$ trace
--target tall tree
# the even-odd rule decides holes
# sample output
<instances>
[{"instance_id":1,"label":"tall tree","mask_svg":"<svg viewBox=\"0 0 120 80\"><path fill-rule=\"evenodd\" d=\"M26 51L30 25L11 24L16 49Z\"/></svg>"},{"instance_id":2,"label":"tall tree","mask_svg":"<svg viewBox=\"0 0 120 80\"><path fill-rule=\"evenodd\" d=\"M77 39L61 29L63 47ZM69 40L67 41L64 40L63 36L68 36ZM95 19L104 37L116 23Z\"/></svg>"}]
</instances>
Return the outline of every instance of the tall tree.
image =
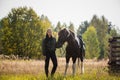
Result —
<instances>
[{"instance_id":1,"label":"tall tree","mask_svg":"<svg viewBox=\"0 0 120 80\"><path fill-rule=\"evenodd\" d=\"M80 35L84 33L87 29L89 25L88 21L85 21L80 24L82 25L79 25L79 27L77 31L77 34Z\"/></svg>"},{"instance_id":2,"label":"tall tree","mask_svg":"<svg viewBox=\"0 0 120 80\"><path fill-rule=\"evenodd\" d=\"M71 31L75 32L74 25L71 21L70 24L68 27Z\"/></svg>"},{"instance_id":3,"label":"tall tree","mask_svg":"<svg viewBox=\"0 0 120 80\"><path fill-rule=\"evenodd\" d=\"M13 54L18 55L27 56L31 57L36 55L40 55L41 47L41 43L42 39L45 34L45 32L46 28L50 27L51 24L50 23L47 17L43 17L39 18L39 17L32 8L22 7L18 8L13 8L6 18L4 18L0 21L2 21L2 34L3 34L1 39L2 43L3 51L5 54Z\"/></svg>"},{"instance_id":4,"label":"tall tree","mask_svg":"<svg viewBox=\"0 0 120 80\"><path fill-rule=\"evenodd\" d=\"M86 47L86 58L92 58L100 56L99 55L100 50L99 45L100 44L98 40L96 29L92 26L91 26L87 28L87 32L86 30L85 33L83 35L83 40L85 41Z\"/></svg>"},{"instance_id":5,"label":"tall tree","mask_svg":"<svg viewBox=\"0 0 120 80\"><path fill-rule=\"evenodd\" d=\"M67 24L65 23L63 23L62 28L67 28Z\"/></svg>"},{"instance_id":6,"label":"tall tree","mask_svg":"<svg viewBox=\"0 0 120 80\"><path fill-rule=\"evenodd\" d=\"M107 18L106 20L104 16L103 16L100 18L99 18L95 15L94 15L90 23L90 25L95 27L97 32L98 39L100 43L100 54L99 58L102 59L100 58L104 58L107 53L105 49L106 49L107 45L106 41L108 41L108 35L107 37L108 33L108 23Z\"/></svg>"},{"instance_id":7,"label":"tall tree","mask_svg":"<svg viewBox=\"0 0 120 80\"><path fill-rule=\"evenodd\" d=\"M46 34L47 29L52 27L51 23L47 16L41 15L40 19L40 23L42 31L41 30L42 35L41 33L42 36L40 37L44 37Z\"/></svg>"},{"instance_id":8,"label":"tall tree","mask_svg":"<svg viewBox=\"0 0 120 80\"><path fill-rule=\"evenodd\" d=\"M109 33L111 37L118 36L117 30L115 29L115 25L114 25L110 22L109 21L108 28L108 33Z\"/></svg>"},{"instance_id":9,"label":"tall tree","mask_svg":"<svg viewBox=\"0 0 120 80\"><path fill-rule=\"evenodd\" d=\"M2 54L2 44L1 40L2 34L2 27L1 23L2 24L0 19L0 54Z\"/></svg>"},{"instance_id":10,"label":"tall tree","mask_svg":"<svg viewBox=\"0 0 120 80\"><path fill-rule=\"evenodd\" d=\"M55 28L55 32L59 32L61 30L62 26L60 22L61 21L59 21L56 26Z\"/></svg>"},{"instance_id":11,"label":"tall tree","mask_svg":"<svg viewBox=\"0 0 120 80\"><path fill-rule=\"evenodd\" d=\"M113 37L118 36L117 32L115 28L112 28L110 32L110 35Z\"/></svg>"}]
</instances>

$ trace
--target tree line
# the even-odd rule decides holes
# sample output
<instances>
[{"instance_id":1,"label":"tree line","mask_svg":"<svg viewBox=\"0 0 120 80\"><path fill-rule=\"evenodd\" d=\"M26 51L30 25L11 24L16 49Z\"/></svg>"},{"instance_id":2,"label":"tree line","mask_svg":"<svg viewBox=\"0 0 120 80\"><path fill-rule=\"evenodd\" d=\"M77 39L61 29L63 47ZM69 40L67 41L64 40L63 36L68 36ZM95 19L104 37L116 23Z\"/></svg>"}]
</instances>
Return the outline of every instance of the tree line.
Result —
<instances>
[{"instance_id":1,"label":"tree line","mask_svg":"<svg viewBox=\"0 0 120 80\"><path fill-rule=\"evenodd\" d=\"M46 34L46 30L51 27L52 28L54 32L53 33L56 38L57 38L57 33L64 27L68 28L74 32L78 33L76 34L78 35L82 35L84 41L86 45L86 58L93 58L95 57L101 59L106 57L108 52L107 50L108 48L108 38L112 37L113 36L119 36L119 35L113 25L103 16L100 19L98 16L94 15L90 22L86 21L85 21L80 24L78 30L77 28L77 32L75 31L75 27L73 23L71 22L69 25L63 24L59 21L56 26L53 26L47 16L42 15L40 16L37 15L35 11L31 8L23 7L21 7L17 8L12 8L8 15L0 20L0 54L9 55L17 55L22 57L27 56L30 58L41 58L42 54L41 49L41 43ZM66 54L63 54L65 49L66 43L63 47L57 50L57 54L58 56L62 56Z\"/></svg>"}]
</instances>

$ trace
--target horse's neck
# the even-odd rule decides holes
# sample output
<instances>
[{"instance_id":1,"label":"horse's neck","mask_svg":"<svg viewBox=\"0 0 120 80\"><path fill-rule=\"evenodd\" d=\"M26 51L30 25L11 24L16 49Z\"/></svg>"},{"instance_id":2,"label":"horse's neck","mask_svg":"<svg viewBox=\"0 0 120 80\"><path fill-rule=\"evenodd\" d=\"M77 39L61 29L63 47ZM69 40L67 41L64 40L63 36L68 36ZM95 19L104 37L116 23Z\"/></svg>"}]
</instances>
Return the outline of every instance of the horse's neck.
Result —
<instances>
[{"instance_id":1,"label":"horse's neck","mask_svg":"<svg viewBox=\"0 0 120 80\"><path fill-rule=\"evenodd\" d=\"M79 40L77 36L78 35L75 35L72 31L71 33L67 40L68 44L68 45L72 46L76 44L77 41L79 46L80 44Z\"/></svg>"},{"instance_id":2,"label":"horse's neck","mask_svg":"<svg viewBox=\"0 0 120 80\"><path fill-rule=\"evenodd\" d=\"M73 35L70 35L67 40L68 45L72 45L74 43L74 39Z\"/></svg>"}]
</instances>

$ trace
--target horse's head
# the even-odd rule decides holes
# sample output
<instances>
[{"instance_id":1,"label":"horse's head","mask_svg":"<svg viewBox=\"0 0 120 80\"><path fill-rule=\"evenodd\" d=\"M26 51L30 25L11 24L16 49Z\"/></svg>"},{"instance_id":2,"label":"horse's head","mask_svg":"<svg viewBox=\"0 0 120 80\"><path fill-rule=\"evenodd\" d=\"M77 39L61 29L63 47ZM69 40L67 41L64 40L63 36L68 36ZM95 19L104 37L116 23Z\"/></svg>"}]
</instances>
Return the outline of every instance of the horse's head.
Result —
<instances>
[{"instance_id":1,"label":"horse's head","mask_svg":"<svg viewBox=\"0 0 120 80\"><path fill-rule=\"evenodd\" d=\"M65 29L60 30L58 34L58 40L57 45L58 49L60 47L62 47L62 46L67 39L70 35L70 31L68 29L64 28Z\"/></svg>"}]
</instances>

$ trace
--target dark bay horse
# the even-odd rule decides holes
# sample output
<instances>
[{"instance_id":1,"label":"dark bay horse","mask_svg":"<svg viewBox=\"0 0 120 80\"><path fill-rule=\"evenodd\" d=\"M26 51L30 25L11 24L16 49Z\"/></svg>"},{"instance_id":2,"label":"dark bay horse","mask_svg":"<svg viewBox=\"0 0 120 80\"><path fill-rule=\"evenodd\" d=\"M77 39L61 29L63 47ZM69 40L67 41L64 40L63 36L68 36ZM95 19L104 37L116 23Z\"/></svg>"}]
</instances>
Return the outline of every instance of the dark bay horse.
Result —
<instances>
[{"instance_id":1,"label":"dark bay horse","mask_svg":"<svg viewBox=\"0 0 120 80\"><path fill-rule=\"evenodd\" d=\"M72 31L65 28L63 29L60 31L59 30L58 37L57 48L63 47L62 46L66 41L68 43L66 49L66 62L65 71L64 75L66 75L69 62L70 58L72 58L73 63L72 67L73 71L73 75L75 75L75 70L76 66L75 62L76 64L76 60L78 57L81 61L81 73L84 73L84 65L83 61L85 54L85 50L83 50L82 41L83 40L79 40L81 39L77 37Z\"/></svg>"}]
</instances>

